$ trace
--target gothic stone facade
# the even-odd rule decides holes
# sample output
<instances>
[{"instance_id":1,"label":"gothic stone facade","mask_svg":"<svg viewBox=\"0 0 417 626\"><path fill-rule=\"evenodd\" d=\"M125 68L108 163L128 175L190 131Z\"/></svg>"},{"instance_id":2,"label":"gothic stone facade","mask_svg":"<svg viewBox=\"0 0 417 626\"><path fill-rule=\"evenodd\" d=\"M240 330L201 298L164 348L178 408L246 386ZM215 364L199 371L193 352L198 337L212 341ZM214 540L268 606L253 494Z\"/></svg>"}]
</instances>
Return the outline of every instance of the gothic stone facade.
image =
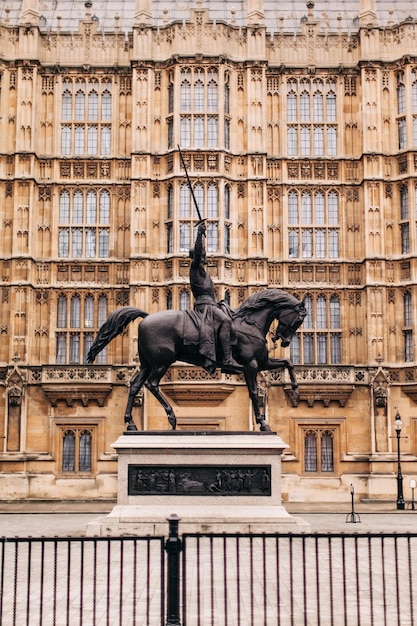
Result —
<instances>
[{"instance_id":1,"label":"gothic stone facade","mask_svg":"<svg viewBox=\"0 0 417 626\"><path fill-rule=\"evenodd\" d=\"M182 148L197 199L207 219L209 266L219 296L236 307L249 295L267 287L280 287L306 300L308 315L290 350L301 386L301 401L293 405L287 373L259 375L259 389L271 426L290 447L283 460L283 497L291 501L348 501L350 484L359 498L395 500L397 444L392 424L397 409L404 423L401 444L406 499L410 497L409 478L415 476L417 453L417 369L415 360L417 280L417 44L413 2L403 2L384 14L385 3L352 0L326 14L320 4L295 2L291 15L269 0L249 0L235 8L222 0L164 4L143 0L101 2L18 0L0 8L0 187L1 191L0 460L0 498L115 498L117 461L111 445L121 433L129 380L137 366L137 323L133 324L89 367L83 359L101 323L117 307L130 304L151 312L192 306L188 285L189 251L196 221L177 146ZM178 364L166 375L161 386L176 410L180 429L245 430L255 428L247 391L242 379ZM163 409L146 391L138 398L133 415L140 429L168 429ZM272 356L284 356L271 342Z\"/></svg>"}]
</instances>

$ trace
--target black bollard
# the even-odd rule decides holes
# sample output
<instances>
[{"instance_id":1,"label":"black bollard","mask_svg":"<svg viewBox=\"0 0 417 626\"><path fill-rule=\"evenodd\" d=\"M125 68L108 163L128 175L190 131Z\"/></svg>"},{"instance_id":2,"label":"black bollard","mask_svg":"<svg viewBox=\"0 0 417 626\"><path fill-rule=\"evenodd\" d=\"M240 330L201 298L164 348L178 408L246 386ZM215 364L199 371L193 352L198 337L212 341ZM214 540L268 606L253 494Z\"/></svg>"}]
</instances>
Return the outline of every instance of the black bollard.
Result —
<instances>
[{"instance_id":1,"label":"black bollard","mask_svg":"<svg viewBox=\"0 0 417 626\"><path fill-rule=\"evenodd\" d=\"M353 523L361 522L359 514L355 513L354 508L354 488L353 484L350 485L351 501L351 511L347 516L345 521L348 522Z\"/></svg>"},{"instance_id":2,"label":"black bollard","mask_svg":"<svg viewBox=\"0 0 417 626\"><path fill-rule=\"evenodd\" d=\"M169 536L165 544L165 550L168 556L167 561L167 617L166 626L181 626L180 617L180 553L182 550L182 542L178 535L179 517L174 514L168 518L169 526Z\"/></svg>"}]
</instances>

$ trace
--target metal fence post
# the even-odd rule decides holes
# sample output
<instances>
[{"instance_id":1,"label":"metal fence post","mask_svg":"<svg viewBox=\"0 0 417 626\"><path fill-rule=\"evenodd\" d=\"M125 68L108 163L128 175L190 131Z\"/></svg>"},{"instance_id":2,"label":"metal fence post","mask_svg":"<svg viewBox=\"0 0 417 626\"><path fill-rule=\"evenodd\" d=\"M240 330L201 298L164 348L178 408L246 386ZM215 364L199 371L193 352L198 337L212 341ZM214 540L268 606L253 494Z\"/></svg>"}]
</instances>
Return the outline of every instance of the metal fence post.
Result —
<instances>
[{"instance_id":1,"label":"metal fence post","mask_svg":"<svg viewBox=\"0 0 417 626\"><path fill-rule=\"evenodd\" d=\"M165 544L165 550L168 556L167 561L167 617L166 626L181 626L180 619L180 553L182 550L182 542L178 535L179 517L174 514L168 518L169 526L169 536Z\"/></svg>"}]
</instances>

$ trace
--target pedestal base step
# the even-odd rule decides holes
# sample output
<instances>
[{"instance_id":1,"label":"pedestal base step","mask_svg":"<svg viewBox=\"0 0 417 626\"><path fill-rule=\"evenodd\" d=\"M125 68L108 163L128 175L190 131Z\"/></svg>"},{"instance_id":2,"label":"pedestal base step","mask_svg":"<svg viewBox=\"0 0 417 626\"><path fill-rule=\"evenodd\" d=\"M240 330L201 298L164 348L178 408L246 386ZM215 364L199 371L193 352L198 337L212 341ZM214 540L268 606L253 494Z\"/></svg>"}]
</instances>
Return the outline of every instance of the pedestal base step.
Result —
<instances>
[{"instance_id":1,"label":"pedestal base step","mask_svg":"<svg viewBox=\"0 0 417 626\"><path fill-rule=\"evenodd\" d=\"M268 506L260 508L251 506L207 506L178 504L167 507L163 506L152 506L116 505L107 516L100 517L88 524L86 528L86 536L164 536L168 534L168 518L175 513L180 519L179 524L180 533L270 533L309 532L310 526L306 521L290 515L283 506Z\"/></svg>"}]
</instances>

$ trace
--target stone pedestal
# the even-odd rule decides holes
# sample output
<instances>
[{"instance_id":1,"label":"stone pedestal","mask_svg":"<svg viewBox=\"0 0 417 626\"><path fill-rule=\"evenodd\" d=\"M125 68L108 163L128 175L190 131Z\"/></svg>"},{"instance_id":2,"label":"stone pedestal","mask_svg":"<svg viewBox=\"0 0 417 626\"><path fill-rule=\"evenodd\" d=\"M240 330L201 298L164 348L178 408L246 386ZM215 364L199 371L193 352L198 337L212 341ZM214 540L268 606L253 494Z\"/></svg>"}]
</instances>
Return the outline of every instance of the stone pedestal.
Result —
<instances>
[{"instance_id":1,"label":"stone pedestal","mask_svg":"<svg viewBox=\"0 0 417 626\"><path fill-rule=\"evenodd\" d=\"M177 431L160 431L156 432L127 432L113 444L118 454L118 495L117 504L110 514L87 524L87 536L166 535L168 526L167 518L174 513L180 518L180 532L270 532L296 532L310 528L307 523L288 514L281 502L281 454L287 446L274 432Z\"/></svg>"}]
</instances>

